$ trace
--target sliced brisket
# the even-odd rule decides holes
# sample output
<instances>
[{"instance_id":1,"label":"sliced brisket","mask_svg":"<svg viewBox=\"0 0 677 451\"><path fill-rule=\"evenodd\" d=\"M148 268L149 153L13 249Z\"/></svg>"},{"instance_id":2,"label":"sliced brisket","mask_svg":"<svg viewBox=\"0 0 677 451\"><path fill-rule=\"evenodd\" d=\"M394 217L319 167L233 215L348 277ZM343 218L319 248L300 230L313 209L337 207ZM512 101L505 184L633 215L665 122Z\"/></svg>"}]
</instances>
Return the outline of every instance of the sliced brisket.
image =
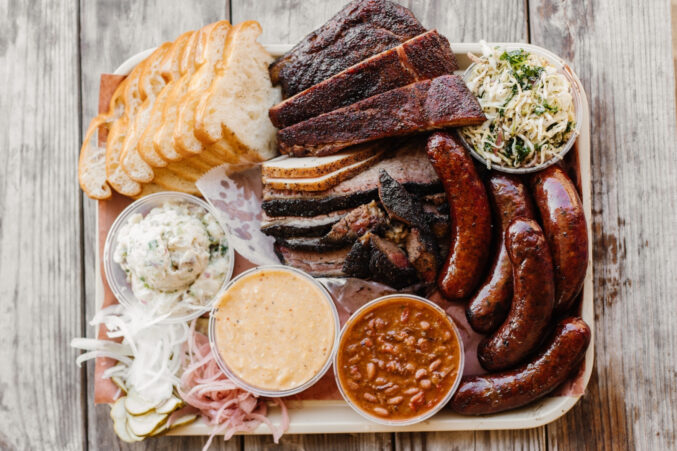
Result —
<instances>
[{"instance_id":1,"label":"sliced brisket","mask_svg":"<svg viewBox=\"0 0 677 451\"><path fill-rule=\"evenodd\" d=\"M280 152L297 156L320 155L329 155L349 146L380 139L407 135L440 128L482 124L486 119L476 98L468 89L461 78L455 75L445 75L433 79L418 82L373 96L349 106L320 115L278 131L278 145Z\"/></svg>"},{"instance_id":2,"label":"sliced brisket","mask_svg":"<svg viewBox=\"0 0 677 451\"><path fill-rule=\"evenodd\" d=\"M319 237L324 235L329 232L334 224L335 224L351 210L341 210L310 217L292 216L270 217L264 213L261 228L264 233L271 236L288 237Z\"/></svg>"},{"instance_id":3,"label":"sliced brisket","mask_svg":"<svg viewBox=\"0 0 677 451\"><path fill-rule=\"evenodd\" d=\"M312 86L371 56L382 52L426 31L407 8L385 0L354 0L348 4L325 24L308 35L288 52L270 65L269 71L274 84L280 84L285 97L291 96Z\"/></svg>"},{"instance_id":4,"label":"sliced brisket","mask_svg":"<svg viewBox=\"0 0 677 451\"><path fill-rule=\"evenodd\" d=\"M326 235L321 240L326 243L343 244L351 243L369 231L375 231L386 224L388 220L384 213L378 206L376 200L356 208L336 223Z\"/></svg>"},{"instance_id":5,"label":"sliced brisket","mask_svg":"<svg viewBox=\"0 0 677 451\"><path fill-rule=\"evenodd\" d=\"M427 217L424 213L423 206L419 198L411 194L405 189L403 185L389 175L387 171L381 170L379 176L379 184L378 191L381 202L389 217L402 222L412 227L416 227L427 233L431 232Z\"/></svg>"},{"instance_id":6,"label":"sliced brisket","mask_svg":"<svg viewBox=\"0 0 677 451\"><path fill-rule=\"evenodd\" d=\"M313 276L318 277L344 277L345 274L342 269L350 248L346 248L324 253L320 253L309 251L294 250L279 244L275 244L275 251L282 264L288 265L304 271Z\"/></svg>"},{"instance_id":7,"label":"sliced brisket","mask_svg":"<svg viewBox=\"0 0 677 451\"><path fill-rule=\"evenodd\" d=\"M409 141L387 156L380 162L354 177L328 190L320 192L297 192L286 190L276 190L264 187L262 208L270 217L281 216L301 216L308 217L320 215L333 211L353 208L369 202L378 198L378 182L380 169L386 170L395 180L404 185L409 192L420 195L426 195L440 192L442 188L439 180L425 153L425 140L415 139Z\"/></svg>"},{"instance_id":8,"label":"sliced brisket","mask_svg":"<svg viewBox=\"0 0 677 451\"><path fill-rule=\"evenodd\" d=\"M433 283L436 279L437 270L440 263L439 249L435 240L429 233L424 233L420 230L416 228L412 228L407 236L405 247L409 260L416 270L421 281L428 283Z\"/></svg>"},{"instance_id":9,"label":"sliced brisket","mask_svg":"<svg viewBox=\"0 0 677 451\"><path fill-rule=\"evenodd\" d=\"M340 243L324 241L322 237L296 237L288 238L278 237L275 242L280 246L293 250L307 251L321 253L330 252L345 246L350 243Z\"/></svg>"},{"instance_id":10,"label":"sliced brisket","mask_svg":"<svg viewBox=\"0 0 677 451\"><path fill-rule=\"evenodd\" d=\"M369 264L371 256L371 249L370 242L371 234L368 233L356 241L354 243L347 256L342 269L347 276L368 279L371 275Z\"/></svg>"},{"instance_id":11,"label":"sliced brisket","mask_svg":"<svg viewBox=\"0 0 677 451\"><path fill-rule=\"evenodd\" d=\"M371 254L369 262L369 269L374 280L382 282L394 288L402 288L414 284L417 279L416 271L409 261L406 254L402 249L392 242L372 234L370 240Z\"/></svg>"},{"instance_id":12,"label":"sliced brisket","mask_svg":"<svg viewBox=\"0 0 677 451\"><path fill-rule=\"evenodd\" d=\"M305 120L349 105L372 96L419 81L453 73L457 68L456 60L447 40L434 30L413 38L400 45L368 58L272 107L269 111L270 120L277 128L284 128Z\"/></svg>"}]
</instances>

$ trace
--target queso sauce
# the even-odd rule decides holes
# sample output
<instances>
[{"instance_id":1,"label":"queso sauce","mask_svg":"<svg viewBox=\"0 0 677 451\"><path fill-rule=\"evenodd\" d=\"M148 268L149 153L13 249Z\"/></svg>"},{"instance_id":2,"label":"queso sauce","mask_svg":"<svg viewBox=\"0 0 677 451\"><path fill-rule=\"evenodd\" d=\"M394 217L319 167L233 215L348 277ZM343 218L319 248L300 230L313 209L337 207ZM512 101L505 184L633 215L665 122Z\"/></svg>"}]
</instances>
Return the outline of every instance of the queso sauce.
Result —
<instances>
[{"instance_id":1,"label":"queso sauce","mask_svg":"<svg viewBox=\"0 0 677 451\"><path fill-rule=\"evenodd\" d=\"M215 344L221 357L229 369L240 379L250 385L266 390L281 391L293 389L302 385L314 377L323 367L329 358L334 345L336 327L334 315L324 292L309 279L290 270L278 269L260 269L235 280L220 299L214 312L215 330Z\"/></svg>"},{"instance_id":2,"label":"queso sauce","mask_svg":"<svg viewBox=\"0 0 677 451\"><path fill-rule=\"evenodd\" d=\"M404 420L420 416L438 405L454 386L459 371L461 354L458 338L447 317L423 302L414 299L402 297L385 300L364 311L344 331L339 347L336 370L343 391L356 406L369 414L389 420Z\"/></svg>"}]
</instances>

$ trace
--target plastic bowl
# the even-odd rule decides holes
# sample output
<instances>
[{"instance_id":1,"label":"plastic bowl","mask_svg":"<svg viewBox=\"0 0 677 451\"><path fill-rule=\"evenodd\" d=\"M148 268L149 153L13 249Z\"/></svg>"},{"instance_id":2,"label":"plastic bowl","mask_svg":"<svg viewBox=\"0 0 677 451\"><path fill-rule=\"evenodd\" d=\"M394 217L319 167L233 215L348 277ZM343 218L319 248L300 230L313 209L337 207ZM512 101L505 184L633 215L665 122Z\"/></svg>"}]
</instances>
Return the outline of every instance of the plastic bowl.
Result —
<instances>
[{"instance_id":1,"label":"plastic bowl","mask_svg":"<svg viewBox=\"0 0 677 451\"><path fill-rule=\"evenodd\" d=\"M120 265L114 261L113 256L118 243L118 235L121 229L132 215L139 213L145 217L153 208L160 207L166 202L171 201L184 202L196 205L218 218L217 214L209 204L194 196L178 192L167 192L155 193L144 197L130 204L115 220L106 237L103 258L105 276L113 293L120 303L128 307L135 305L141 305L140 301L136 298L128 281L127 275ZM226 272L226 276L219 290L213 298L201 308L191 309L185 314L180 313L166 318L161 322L171 323L187 321L200 316L209 310L215 301L220 295L230 279L234 268L234 251L229 242L228 251L229 266ZM225 236L228 241L229 236L228 231L224 229Z\"/></svg>"},{"instance_id":2,"label":"plastic bowl","mask_svg":"<svg viewBox=\"0 0 677 451\"><path fill-rule=\"evenodd\" d=\"M376 423L389 426L407 426L421 422L433 416L447 404L457 389L463 376L464 362L464 352L463 343L458 330L453 320L449 317L445 311L432 301L418 296L407 294L392 294L375 299L367 303L353 313L342 329L339 341L338 349L334 356L334 373L337 386L344 399L350 407L363 417ZM392 299L404 299L408 299L425 304L440 313L449 323L456 339L459 345L459 351L460 355L458 371L454 382L445 397L434 407L418 416L410 418L398 420L390 420L370 414L355 404L345 391L339 376L338 367L338 360L339 352L347 330L361 317L363 312L373 309L376 305L386 304Z\"/></svg>"},{"instance_id":3,"label":"plastic bowl","mask_svg":"<svg viewBox=\"0 0 677 451\"><path fill-rule=\"evenodd\" d=\"M338 346L340 325L338 312L331 296L325 287L311 276L300 270L291 267L280 265L267 265L251 269L240 274L229 282L222 293L227 292L229 288L243 278L252 274L269 270L277 270L286 271L300 276L318 288L322 294L324 301L328 303L334 320L334 338L332 347L323 366L313 377L299 386L284 390L268 390L251 384L241 378L231 370L219 353L215 333L215 311L218 307L218 303L214 304L210 313L208 334L212 352L220 368L233 383L243 389L259 396L270 397L283 397L297 394L307 389L316 383L331 367Z\"/></svg>"},{"instance_id":4,"label":"plastic bowl","mask_svg":"<svg viewBox=\"0 0 677 451\"><path fill-rule=\"evenodd\" d=\"M523 49L540 57L546 60L556 68L567 80L570 84L572 97L574 106L574 112L576 124L574 129L570 137L562 150L557 157L552 158L537 166L522 168L515 168L505 167L493 162L490 167L498 171L515 174L525 174L539 171L562 160L564 157L573 147L580 133L582 125L582 97L577 80L568 64L555 54L542 48L525 44L503 44L497 45L488 43L488 46L492 48L498 47L499 49L508 51L513 50ZM459 137L472 156L487 166L487 160L474 150L472 146L466 142L461 133L457 133ZM472 63L465 71L463 75L464 82L468 78L476 63Z\"/></svg>"}]
</instances>

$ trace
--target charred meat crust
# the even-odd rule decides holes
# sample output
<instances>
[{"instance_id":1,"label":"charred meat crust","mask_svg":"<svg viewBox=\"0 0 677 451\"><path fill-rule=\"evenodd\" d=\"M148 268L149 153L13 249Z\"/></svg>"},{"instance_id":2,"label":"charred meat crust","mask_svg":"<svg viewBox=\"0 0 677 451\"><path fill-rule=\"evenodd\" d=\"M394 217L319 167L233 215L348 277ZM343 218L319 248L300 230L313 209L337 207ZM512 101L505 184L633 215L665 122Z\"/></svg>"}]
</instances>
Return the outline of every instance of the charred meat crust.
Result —
<instances>
[{"instance_id":1,"label":"charred meat crust","mask_svg":"<svg viewBox=\"0 0 677 451\"><path fill-rule=\"evenodd\" d=\"M311 118L352 104L369 97L422 80L453 73L457 68L456 60L446 38L434 30L415 37L398 46L364 60L327 79L322 81L270 108L269 116L273 124L278 128L284 128Z\"/></svg>"},{"instance_id":2,"label":"charred meat crust","mask_svg":"<svg viewBox=\"0 0 677 451\"><path fill-rule=\"evenodd\" d=\"M543 347L539 354L530 361L513 370L479 376L464 376L449 405L453 411L466 415L479 415L496 413L520 407L530 403L547 395L567 380L572 373L578 369L591 340L591 330L581 318L566 318L558 323L551 338Z\"/></svg>"},{"instance_id":3,"label":"charred meat crust","mask_svg":"<svg viewBox=\"0 0 677 451\"><path fill-rule=\"evenodd\" d=\"M421 81L376 95L351 105L315 117L278 131L278 147L281 153L302 156L314 155L318 156L331 154L349 146L378 139L408 135L441 128L481 124L486 118L475 96L470 92L461 78L455 75L445 75L429 80Z\"/></svg>"},{"instance_id":4,"label":"charred meat crust","mask_svg":"<svg viewBox=\"0 0 677 451\"><path fill-rule=\"evenodd\" d=\"M415 283L417 279L416 271L409 261L404 251L395 244L387 240L372 234L370 240L371 254L369 262L369 269L373 278L390 286L397 289L406 287Z\"/></svg>"},{"instance_id":5,"label":"charred meat crust","mask_svg":"<svg viewBox=\"0 0 677 451\"><path fill-rule=\"evenodd\" d=\"M419 278L422 282L434 284L440 261L439 250L436 242L433 236L416 228L412 228L406 238L405 247L409 260L416 270Z\"/></svg>"},{"instance_id":6,"label":"charred meat crust","mask_svg":"<svg viewBox=\"0 0 677 451\"><path fill-rule=\"evenodd\" d=\"M328 244L345 244L354 242L355 240L370 231L377 231L387 223L388 219L375 201L372 201L353 210L334 225L331 229L321 240Z\"/></svg>"},{"instance_id":7,"label":"charred meat crust","mask_svg":"<svg viewBox=\"0 0 677 451\"><path fill-rule=\"evenodd\" d=\"M427 221L427 217L424 213L422 204L419 198L409 193L404 186L390 176L386 170L381 169L379 173L379 178L378 191L380 200L389 217L402 222L412 227L418 228L426 233L430 233L430 227Z\"/></svg>"},{"instance_id":8,"label":"charred meat crust","mask_svg":"<svg viewBox=\"0 0 677 451\"><path fill-rule=\"evenodd\" d=\"M371 56L396 46L426 31L408 9L387 0L354 0L348 4L325 24L308 35L289 51L271 64L269 70L273 84L280 84L285 97L291 96L312 86Z\"/></svg>"},{"instance_id":9,"label":"charred meat crust","mask_svg":"<svg viewBox=\"0 0 677 451\"><path fill-rule=\"evenodd\" d=\"M369 263L371 256L370 234L367 234L355 241L348 254L342 267L343 271L347 276L361 278L365 279L370 277Z\"/></svg>"}]
</instances>

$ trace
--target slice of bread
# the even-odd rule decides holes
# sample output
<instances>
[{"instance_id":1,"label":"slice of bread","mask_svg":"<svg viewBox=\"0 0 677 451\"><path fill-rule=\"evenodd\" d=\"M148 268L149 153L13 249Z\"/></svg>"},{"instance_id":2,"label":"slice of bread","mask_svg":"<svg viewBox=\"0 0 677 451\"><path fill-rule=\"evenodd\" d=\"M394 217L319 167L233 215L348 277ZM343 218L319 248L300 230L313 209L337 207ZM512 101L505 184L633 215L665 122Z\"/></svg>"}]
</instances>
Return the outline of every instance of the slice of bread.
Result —
<instances>
[{"instance_id":1,"label":"slice of bread","mask_svg":"<svg viewBox=\"0 0 677 451\"><path fill-rule=\"evenodd\" d=\"M357 146L346 151L331 155L319 157L311 157L291 158L286 156L282 156L266 162L262 164L262 175L264 179L269 178L304 178L319 177L334 172L351 165L364 160L374 155L381 147L369 144Z\"/></svg>"},{"instance_id":2,"label":"slice of bread","mask_svg":"<svg viewBox=\"0 0 677 451\"><path fill-rule=\"evenodd\" d=\"M261 32L261 26L256 21L247 21L234 26L228 36L224 57L217 69L217 73L207 92L198 105L195 116L195 136L207 145L222 140L229 142L240 156L250 154L250 158L264 161L276 156L276 130L268 116L268 109L282 100L279 89L272 86L267 68L274 58L256 41Z\"/></svg>"},{"instance_id":3,"label":"slice of bread","mask_svg":"<svg viewBox=\"0 0 677 451\"><path fill-rule=\"evenodd\" d=\"M157 94L165 87L166 82L160 71L165 56L173 44L168 42L158 47L149 57L140 77L139 88L140 92L145 92L146 97L134 118L130 129L125 139L121 153L120 160L123 169L134 181L145 183L152 181L153 175L153 169L141 156L138 151L139 141L150 120L152 108L156 99ZM141 89L145 84L145 89Z\"/></svg>"},{"instance_id":4,"label":"slice of bread","mask_svg":"<svg viewBox=\"0 0 677 451\"><path fill-rule=\"evenodd\" d=\"M166 166L167 162L156 150L153 144L153 136L161 126L162 122L162 113L172 85L181 75L180 68L181 62L184 57L184 52L190 52L190 47L194 45L195 40L190 38L197 32L193 31L185 32L175 40L172 46L163 59L160 69L160 72L167 83L157 96L150 114L149 120L139 140L138 147L138 151L141 157L149 164L154 167L162 167Z\"/></svg>"},{"instance_id":5,"label":"slice of bread","mask_svg":"<svg viewBox=\"0 0 677 451\"><path fill-rule=\"evenodd\" d=\"M101 126L109 126L118 119L124 113L123 95L125 82L124 81L118 85L114 92L109 103L109 108L107 112L98 115L91 121L84 138L79 159L78 168L78 176L80 185L82 189L90 198L99 199L107 199L113 194L106 180L106 148L103 146L99 146L98 133Z\"/></svg>"},{"instance_id":6,"label":"slice of bread","mask_svg":"<svg viewBox=\"0 0 677 451\"><path fill-rule=\"evenodd\" d=\"M185 64L185 70L180 78L172 88L166 101L164 106L162 124L153 137L153 141L156 151L168 161L179 161L183 156L174 145L173 133L178 117L181 100L187 92L192 77L199 67L198 62L203 60L200 50L206 45L208 36L213 28L216 24L210 24L198 31L196 44L192 56L192 63Z\"/></svg>"},{"instance_id":7,"label":"slice of bread","mask_svg":"<svg viewBox=\"0 0 677 451\"><path fill-rule=\"evenodd\" d=\"M308 191L323 191L329 189L367 169L379 161L385 152L381 151L362 161L357 162L333 172L318 177L302 178L263 178L263 182L266 187L279 190Z\"/></svg>"},{"instance_id":8,"label":"slice of bread","mask_svg":"<svg viewBox=\"0 0 677 451\"><path fill-rule=\"evenodd\" d=\"M178 151L187 157L202 152L205 148L204 144L194 136L194 122L195 110L202 97L209 88L216 72L217 64L222 61L227 38L232 25L227 21L220 21L215 24L210 33L203 51L202 60L204 61L192 77L189 84L187 92L181 100L181 104L173 136Z\"/></svg>"},{"instance_id":9,"label":"slice of bread","mask_svg":"<svg viewBox=\"0 0 677 451\"><path fill-rule=\"evenodd\" d=\"M124 106L124 111L120 118L115 122L109 130L106 147L106 173L108 182L115 190L124 195L133 196L141 192L141 185L130 178L124 171L120 165L120 156L125 138L129 130L131 123L142 103L141 95L139 91L139 84L140 76L148 60L145 60L135 67L123 82L124 87L122 99Z\"/></svg>"}]
</instances>

